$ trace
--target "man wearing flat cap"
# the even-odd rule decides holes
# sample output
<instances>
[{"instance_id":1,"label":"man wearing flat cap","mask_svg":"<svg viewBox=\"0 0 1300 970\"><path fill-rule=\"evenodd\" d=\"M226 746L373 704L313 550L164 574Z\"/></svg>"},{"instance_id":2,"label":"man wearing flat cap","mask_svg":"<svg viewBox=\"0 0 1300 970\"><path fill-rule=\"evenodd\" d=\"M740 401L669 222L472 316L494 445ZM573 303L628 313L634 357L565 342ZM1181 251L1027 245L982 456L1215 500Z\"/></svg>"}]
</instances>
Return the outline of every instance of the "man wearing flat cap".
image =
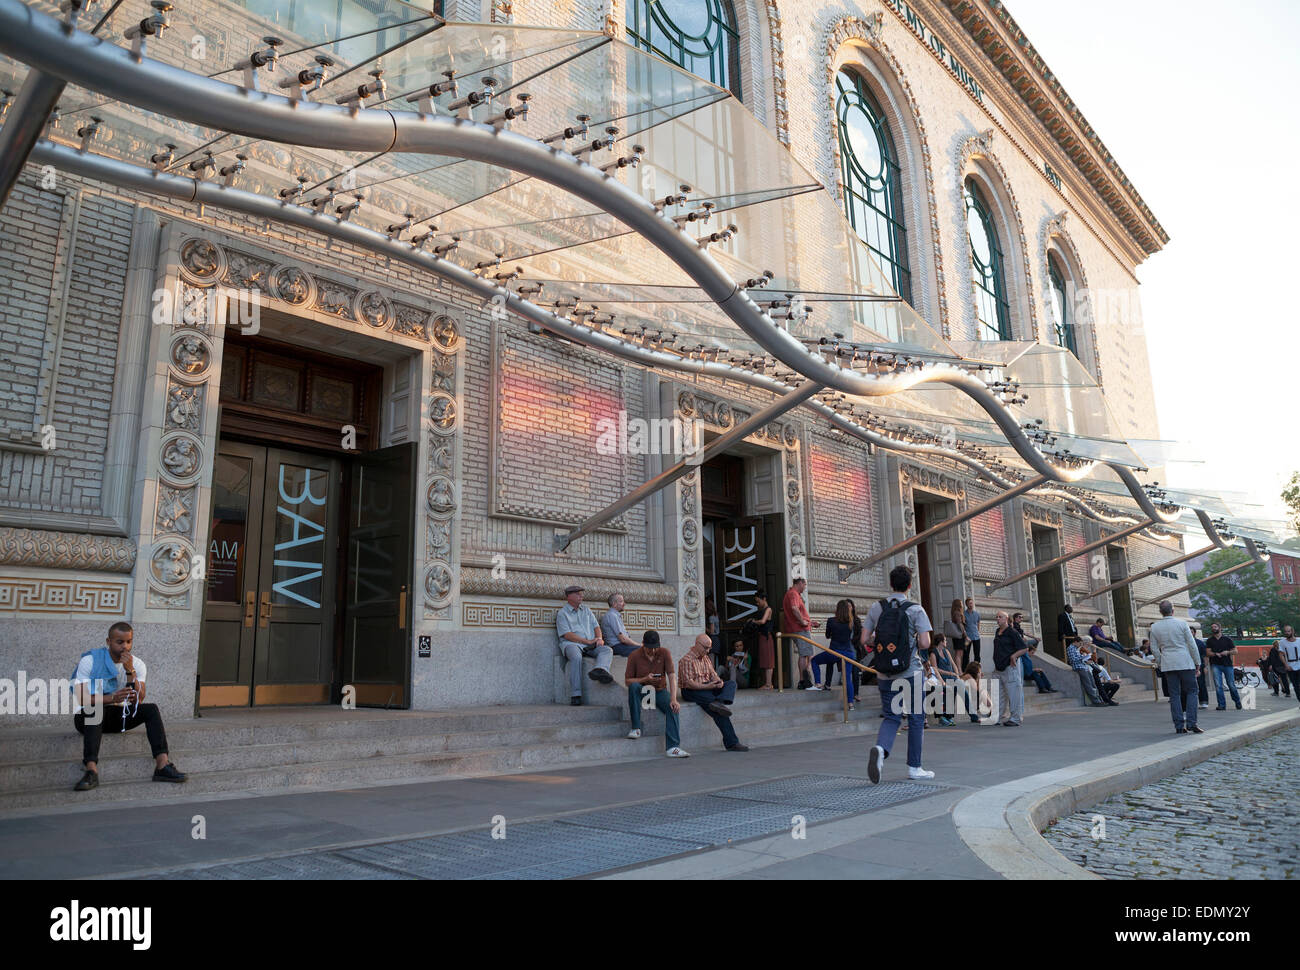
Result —
<instances>
[{"instance_id":1,"label":"man wearing flat cap","mask_svg":"<svg viewBox=\"0 0 1300 970\"><path fill-rule=\"evenodd\" d=\"M556 620L559 648L566 661L566 670L569 681L572 706L582 706L581 677L582 657L594 657L596 667L588 674L591 679L604 684L614 682L609 670L614 652L604 644L601 630L592 611L582 603L584 588L573 584L565 589L567 604L558 610Z\"/></svg>"}]
</instances>

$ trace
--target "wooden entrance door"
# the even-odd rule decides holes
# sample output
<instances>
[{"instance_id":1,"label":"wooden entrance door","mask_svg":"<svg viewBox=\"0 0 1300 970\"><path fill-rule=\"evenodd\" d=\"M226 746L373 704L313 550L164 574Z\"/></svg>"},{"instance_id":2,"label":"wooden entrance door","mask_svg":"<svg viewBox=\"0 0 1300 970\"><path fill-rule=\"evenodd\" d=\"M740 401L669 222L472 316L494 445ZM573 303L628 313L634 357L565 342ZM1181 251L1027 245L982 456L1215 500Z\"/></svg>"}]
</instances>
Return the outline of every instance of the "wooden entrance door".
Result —
<instances>
[{"instance_id":1,"label":"wooden entrance door","mask_svg":"<svg viewBox=\"0 0 1300 970\"><path fill-rule=\"evenodd\" d=\"M221 443L214 472L213 509L206 605L200 659L200 706L328 703L334 676L335 585L339 539L340 460L332 458L238 442Z\"/></svg>"}]
</instances>

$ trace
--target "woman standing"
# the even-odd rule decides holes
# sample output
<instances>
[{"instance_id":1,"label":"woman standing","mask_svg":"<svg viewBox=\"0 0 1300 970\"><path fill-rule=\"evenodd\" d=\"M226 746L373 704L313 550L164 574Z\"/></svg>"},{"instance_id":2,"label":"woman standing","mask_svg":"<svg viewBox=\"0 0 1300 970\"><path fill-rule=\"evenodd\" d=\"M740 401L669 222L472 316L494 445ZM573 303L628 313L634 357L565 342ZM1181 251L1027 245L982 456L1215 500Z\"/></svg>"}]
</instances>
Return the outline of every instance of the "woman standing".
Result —
<instances>
[{"instance_id":1,"label":"woman standing","mask_svg":"<svg viewBox=\"0 0 1300 970\"><path fill-rule=\"evenodd\" d=\"M867 655L865 644L865 634L862 622L856 611L856 606L853 600L847 599L851 616L853 632L852 637L852 644L854 652L854 657L859 663L863 663ZM862 673L857 667L853 667L851 673L855 694L860 692Z\"/></svg>"},{"instance_id":2,"label":"woman standing","mask_svg":"<svg viewBox=\"0 0 1300 970\"><path fill-rule=\"evenodd\" d=\"M855 659L855 649L853 643L854 630L849 600L842 600L837 603L835 616L827 621L826 630L831 652L824 652L814 659L814 665L827 664L827 686L820 689L829 690L831 668L839 663L834 654ZM853 677L842 677L847 694L848 709L854 710L855 695Z\"/></svg>"},{"instance_id":3,"label":"woman standing","mask_svg":"<svg viewBox=\"0 0 1300 970\"><path fill-rule=\"evenodd\" d=\"M769 604L765 591L758 591L755 596L756 605L760 615L756 622L758 627L757 640L757 649L758 665L766 680L759 690L773 690L772 681L775 658L773 639L773 612Z\"/></svg>"},{"instance_id":4,"label":"woman standing","mask_svg":"<svg viewBox=\"0 0 1300 970\"><path fill-rule=\"evenodd\" d=\"M950 642L952 651L955 655L958 670L964 670L967 650L965 619L963 604L960 599L955 599L952 603L950 611L950 617L944 621L944 634Z\"/></svg>"}]
</instances>

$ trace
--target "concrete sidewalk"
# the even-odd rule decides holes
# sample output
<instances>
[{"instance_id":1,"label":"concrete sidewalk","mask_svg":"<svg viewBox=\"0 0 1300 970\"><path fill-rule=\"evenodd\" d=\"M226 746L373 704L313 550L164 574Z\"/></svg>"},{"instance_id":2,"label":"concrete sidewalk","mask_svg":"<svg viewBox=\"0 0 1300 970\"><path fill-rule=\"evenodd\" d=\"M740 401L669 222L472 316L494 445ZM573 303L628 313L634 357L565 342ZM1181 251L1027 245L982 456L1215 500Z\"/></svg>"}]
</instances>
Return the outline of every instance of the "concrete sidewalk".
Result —
<instances>
[{"instance_id":1,"label":"concrete sidewalk","mask_svg":"<svg viewBox=\"0 0 1300 970\"><path fill-rule=\"evenodd\" d=\"M130 805L0 820L0 878L98 878L148 874L469 830L487 830L498 815L511 825L808 774L865 778L869 736L757 748L745 754L698 750L692 759L624 762L537 773L347 790ZM1075 710L1028 718L1019 729L967 724L926 731L925 766L936 772L934 796L809 826L803 840L785 833L642 865L612 877L699 878L745 875L762 878L990 878L996 875L960 840L952 821L952 807L972 792L1173 738L1167 703ZM1275 711L1296 709L1296 701L1260 693L1258 711L1200 711L1206 734ZM901 734L884 781L905 780L905 736ZM202 816L207 838L192 838L197 816Z\"/></svg>"}]
</instances>

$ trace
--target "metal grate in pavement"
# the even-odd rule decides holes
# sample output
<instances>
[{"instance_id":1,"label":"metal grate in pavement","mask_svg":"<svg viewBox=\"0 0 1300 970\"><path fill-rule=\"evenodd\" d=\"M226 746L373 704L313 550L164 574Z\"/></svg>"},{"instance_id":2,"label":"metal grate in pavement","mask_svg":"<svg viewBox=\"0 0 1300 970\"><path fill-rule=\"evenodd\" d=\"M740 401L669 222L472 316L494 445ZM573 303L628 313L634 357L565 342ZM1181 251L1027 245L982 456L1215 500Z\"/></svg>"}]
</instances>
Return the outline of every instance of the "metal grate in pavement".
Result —
<instances>
[{"instance_id":1,"label":"metal grate in pavement","mask_svg":"<svg viewBox=\"0 0 1300 970\"><path fill-rule=\"evenodd\" d=\"M281 858L230 864L166 874L167 879L562 879L589 875L789 830L794 814L814 823L884 808L947 790L946 786L901 782L872 785L864 779L830 775L802 775L701 795L685 795L642 804L595 811L556 820L506 826L505 839L493 839L487 829Z\"/></svg>"},{"instance_id":2,"label":"metal grate in pavement","mask_svg":"<svg viewBox=\"0 0 1300 970\"><path fill-rule=\"evenodd\" d=\"M948 786L910 782L890 782L874 785L868 779L823 775L802 775L784 779L744 786L714 793L715 797L831 810L834 815L850 815L882 808L946 791Z\"/></svg>"},{"instance_id":3,"label":"metal grate in pavement","mask_svg":"<svg viewBox=\"0 0 1300 970\"><path fill-rule=\"evenodd\" d=\"M585 828L627 831L690 842L698 846L716 846L788 830L793 814L803 814L807 822L825 821L847 812L799 808L776 804L750 803L704 795L669 799L664 801L593 812L561 819L562 824Z\"/></svg>"},{"instance_id":4,"label":"metal grate in pavement","mask_svg":"<svg viewBox=\"0 0 1300 970\"><path fill-rule=\"evenodd\" d=\"M356 862L379 865L424 879L563 879L620 868L684 853L704 847L707 843L696 841L677 841L636 832L599 830L548 821L507 826L505 839L492 839L489 831L480 830L418 840L342 850L338 854Z\"/></svg>"},{"instance_id":5,"label":"metal grate in pavement","mask_svg":"<svg viewBox=\"0 0 1300 970\"><path fill-rule=\"evenodd\" d=\"M237 863L170 873L148 878L174 880L393 880L418 878L347 860L332 852L325 852Z\"/></svg>"}]
</instances>

